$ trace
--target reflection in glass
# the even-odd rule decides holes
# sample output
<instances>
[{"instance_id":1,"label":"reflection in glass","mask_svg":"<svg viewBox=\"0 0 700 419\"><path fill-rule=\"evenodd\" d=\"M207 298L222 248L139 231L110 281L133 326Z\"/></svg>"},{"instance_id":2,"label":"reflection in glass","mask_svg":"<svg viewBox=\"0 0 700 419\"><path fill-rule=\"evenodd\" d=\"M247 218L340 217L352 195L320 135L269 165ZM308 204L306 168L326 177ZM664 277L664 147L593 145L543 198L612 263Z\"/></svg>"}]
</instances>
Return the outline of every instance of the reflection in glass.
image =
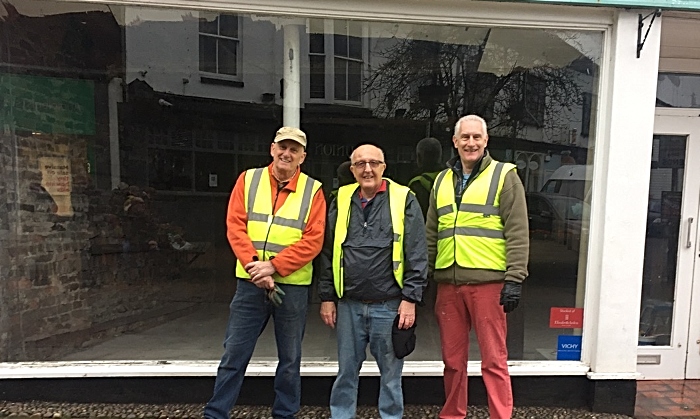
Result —
<instances>
[{"instance_id":1,"label":"reflection in glass","mask_svg":"<svg viewBox=\"0 0 700 419\"><path fill-rule=\"evenodd\" d=\"M648 207L643 277L642 298L639 332L639 345L647 345L666 346L670 344L676 277L676 272L681 215L681 208L687 137L683 136L670 136L656 135L653 140L651 174Z\"/></svg>"},{"instance_id":2,"label":"reflection in glass","mask_svg":"<svg viewBox=\"0 0 700 419\"><path fill-rule=\"evenodd\" d=\"M427 136L438 138L446 161L452 151L451 133L457 117L470 113L481 114L489 123L489 151L499 160L516 163L530 201L531 243L530 278L526 281L522 307L509 316L509 350L512 359L556 359L556 336L578 331L548 328L551 307L581 307L587 240L593 137L602 41L602 32L437 25L297 17L289 21L273 16L46 1L37 9L30 0L15 0L0 4L0 32L7 47L0 50L0 77L2 158L13 163L0 166L0 202L9 210L0 214L0 228L14 233L10 240L0 235L0 246L9 250L8 280L0 285L0 293L13 295L15 303L2 307L9 317L22 319L0 331L4 360L169 359L219 359L228 306L235 289L232 272L235 260L226 237L225 216L231 187L242 170L269 164L272 135L283 123L285 25L298 25L300 37L300 122L309 139L303 170L321 181L327 197L338 182L336 169L360 142L372 141L385 149L386 175L403 184L419 174L415 161L415 143ZM303 357L307 360L333 360L336 355L334 333L319 322L317 297L312 289ZM420 310L419 346L409 360L440 360L438 330L430 310ZM259 360L275 359L272 332L267 329L254 356ZM564 182L557 175L569 168L584 174ZM60 162L61 173L46 173L46 162ZM123 344L138 334L139 345Z\"/></svg>"},{"instance_id":3,"label":"reflection in glass","mask_svg":"<svg viewBox=\"0 0 700 419\"><path fill-rule=\"evenodd\" d=\"M700 74L659 73L657 84L657 92L656 107L662 107L687 108L700 108Z\"/></svg>"}]
</instances>

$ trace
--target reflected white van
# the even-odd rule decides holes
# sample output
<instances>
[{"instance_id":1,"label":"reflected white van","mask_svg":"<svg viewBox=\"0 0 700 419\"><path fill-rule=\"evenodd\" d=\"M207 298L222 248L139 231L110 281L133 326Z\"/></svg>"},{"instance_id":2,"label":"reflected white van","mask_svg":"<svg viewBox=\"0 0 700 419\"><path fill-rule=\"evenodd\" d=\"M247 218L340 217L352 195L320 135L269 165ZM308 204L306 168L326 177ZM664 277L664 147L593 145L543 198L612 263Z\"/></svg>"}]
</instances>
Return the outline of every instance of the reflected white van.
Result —
<instances>
[{"instance_id":1,"label":"reflected white van","mask_svg":"<svg viewBox=\"0 0 700 419\"><path fill-rule=\"evenodd\" d=\"M586 197L592 177L592 166L588 165L564 165L555 170L539 191L547 194L560 195L577 198L583 201Z\"/></svg>"}]
</instances>

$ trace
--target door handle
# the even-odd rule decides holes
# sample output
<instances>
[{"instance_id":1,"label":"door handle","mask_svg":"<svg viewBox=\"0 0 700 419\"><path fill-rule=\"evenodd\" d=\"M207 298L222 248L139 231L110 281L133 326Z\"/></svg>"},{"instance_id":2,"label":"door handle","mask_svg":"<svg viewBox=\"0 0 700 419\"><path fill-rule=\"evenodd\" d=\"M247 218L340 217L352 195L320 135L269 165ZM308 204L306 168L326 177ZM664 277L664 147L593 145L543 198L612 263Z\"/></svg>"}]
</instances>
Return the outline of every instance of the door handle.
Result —
<instances>
[{"instance_id":1,"label":"door handle","mask_svg":"<svg viewBox=\"0 0 700 419\"><path fill-rule=\"evenodd\" d=\"M693 217L689 217L688 220L688 226L687 237L686 248L691 248L692 246L691 238L692 224L694 220L694 218Z\"/></svg>"}]
</instances>

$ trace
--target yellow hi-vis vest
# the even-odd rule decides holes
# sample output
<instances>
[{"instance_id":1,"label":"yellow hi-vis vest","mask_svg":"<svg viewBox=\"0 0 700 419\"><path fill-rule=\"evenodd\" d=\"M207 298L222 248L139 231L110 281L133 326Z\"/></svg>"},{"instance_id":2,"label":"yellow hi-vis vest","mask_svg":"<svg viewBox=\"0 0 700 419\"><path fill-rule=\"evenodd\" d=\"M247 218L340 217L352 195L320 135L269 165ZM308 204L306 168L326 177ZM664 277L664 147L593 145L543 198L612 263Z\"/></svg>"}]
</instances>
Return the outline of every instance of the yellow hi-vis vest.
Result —
<instances>
[{"instance_id":1,"label":"yellow hi-vis vest","mask_svg":"<svg viewBox=\"0 0 700 419\"><path fill-rule=\"evenodd\" d=\"M404 254L403 250L405 209L407 197L410 191L408 187L397 184L387 178L388 194L393 234L392 261L393 273L399 287L403 288ZM351 200L352 196L359 186L356 182L338 189L337 205L338 209L333 246L333 252L332 265L335 289L338 297L342 299L344 288L344 276L343 253L342 245L346 239L350 217Z\"/></svg>"},{"instance_id":2,"label":"yellow hi-vis vest","mask_svg":"<svg viewBox=\"0 0 700 419\"><path fill-rule=\"evenodd\" d=\"M245 188L244 199L244 204L247 210L247 232L257 252L259 260L269 260L287 247L301 240L303 232L307 224L313 198L322 184L301 172L299 176L296 191L289 194L283 204L273 216L272 198L273 194L269 179L269 171L267 167L245 171L245 184L250 186ZM310 262L288 276L283 277L276 273L272 277L277 283L299 285L309 285L312 281L312 263ZM236 276L242 278L250 278L240 261L236 262Z\"/></svg>"},{"instance_id":3,"label":"yellow hi-vis vest","mask_svg":"<svg viewBox=\"0 0 700 419\"><path fill-rule=\"evenodd\" d=\"M419 182L427 192L431 190L435 180L437 176L440 172L427 172L417 176L410 180L409 186L415 182Z\"/></svg>"},{"instance_id":4,"label":"yellow hi-vis vest","mask_svg":"<svg viewBox=\"0 0 700 419\"><path fill-rule=\"evenodd\" d=\"M438 219L438 230L437 253L435 269L447 268L454 263L463 268L469 268L502 271L506 271L506 252L502 221L499 212L499 199L506 174L516 166L509 163L502 163L494 160L471 182L463 194L460 206L456 207L454 180L454 172L449 168L439 174L434 185L433 192L435 197Z\"/></svg>"}]
</instances>

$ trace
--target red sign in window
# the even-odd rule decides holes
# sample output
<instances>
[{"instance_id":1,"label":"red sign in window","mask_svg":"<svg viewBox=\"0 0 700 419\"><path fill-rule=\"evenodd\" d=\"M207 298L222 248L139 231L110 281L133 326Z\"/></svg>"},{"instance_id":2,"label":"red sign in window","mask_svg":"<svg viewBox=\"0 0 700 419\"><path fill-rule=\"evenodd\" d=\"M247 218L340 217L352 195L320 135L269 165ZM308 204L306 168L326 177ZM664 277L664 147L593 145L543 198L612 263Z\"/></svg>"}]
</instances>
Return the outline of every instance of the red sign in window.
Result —
<instances>
[{"instance_id":1,"label":"red sign in window","mask_svg":"<svg viewBox=\"0 0 700 419\"><path fill-rule=\"evenodd\" d=\"M583 308L552 307L550 313L550 328L579 328L582 326L583 318Z\"/></svg>"}]
</instances>

